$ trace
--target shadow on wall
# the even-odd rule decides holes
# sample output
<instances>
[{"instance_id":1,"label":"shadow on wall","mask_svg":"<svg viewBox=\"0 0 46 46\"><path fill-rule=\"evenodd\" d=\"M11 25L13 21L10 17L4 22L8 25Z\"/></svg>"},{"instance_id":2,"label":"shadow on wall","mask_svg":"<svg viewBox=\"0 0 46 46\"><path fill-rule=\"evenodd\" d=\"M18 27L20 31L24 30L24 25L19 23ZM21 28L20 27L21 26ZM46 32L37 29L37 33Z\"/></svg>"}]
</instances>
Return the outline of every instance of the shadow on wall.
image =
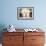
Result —
<instances>
[{"instance_id":1,"label":"shadow on wall","mask_svg":"<svg viewBox=\"0 0 46 46\"><path fill-rule=\"evenodd\" d=\"M3 34L1 34L7 30L4 30L4 28L6 28L4 24L0 24L0 43L2 43L2 38Z\"/></svg>"}]
</instances>

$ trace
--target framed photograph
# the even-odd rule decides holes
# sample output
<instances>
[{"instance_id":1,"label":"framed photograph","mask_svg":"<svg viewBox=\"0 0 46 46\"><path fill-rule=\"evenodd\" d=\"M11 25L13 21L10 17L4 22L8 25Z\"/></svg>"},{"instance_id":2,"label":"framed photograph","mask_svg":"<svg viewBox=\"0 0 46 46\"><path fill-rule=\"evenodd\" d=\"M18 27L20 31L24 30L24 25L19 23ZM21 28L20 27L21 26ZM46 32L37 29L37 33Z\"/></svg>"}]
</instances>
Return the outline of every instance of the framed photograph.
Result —
<instances>
[{"instance_id":1,"label":"framed photograph","mask_svg":"<svg viewBox=\"0 0 46 46\"><path fill-rule=\"evenodd\" d=\"M17 10L17 19L20 20L33 20L34 18L34 7L18 7Z\"/></svg>"}]
</instances>

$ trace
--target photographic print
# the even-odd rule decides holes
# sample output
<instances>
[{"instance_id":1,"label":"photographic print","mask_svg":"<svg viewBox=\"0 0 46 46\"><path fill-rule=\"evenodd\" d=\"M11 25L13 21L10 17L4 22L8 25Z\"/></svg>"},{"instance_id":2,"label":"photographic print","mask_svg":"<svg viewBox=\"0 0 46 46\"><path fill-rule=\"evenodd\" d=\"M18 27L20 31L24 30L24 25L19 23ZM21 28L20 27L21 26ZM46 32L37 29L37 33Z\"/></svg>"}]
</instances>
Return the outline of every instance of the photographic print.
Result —
<instances>
[{"instance_id":1,"label":"photographic print","mask_svg":"<svg viewBox=\"0 0 46 46\"><path fill-rule=\"evenodd\" d=\"M17 19L20 20L33 20L34 18L34 8L32 7L18 7L17 10Z\"/></svg>"}]
</instances>

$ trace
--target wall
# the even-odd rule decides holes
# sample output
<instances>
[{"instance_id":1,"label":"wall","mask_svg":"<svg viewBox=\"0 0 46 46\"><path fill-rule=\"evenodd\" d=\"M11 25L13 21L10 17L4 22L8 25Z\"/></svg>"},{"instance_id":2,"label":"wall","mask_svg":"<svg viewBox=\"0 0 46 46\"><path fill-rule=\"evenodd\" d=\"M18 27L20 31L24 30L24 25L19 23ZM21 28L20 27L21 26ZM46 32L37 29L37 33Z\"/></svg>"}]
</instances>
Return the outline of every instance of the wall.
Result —
<instances>
[{"instance_id":1,"label":"wall","mask_svg":"<svg viewBox=\"0 0 46 46\"><path fill-rule=\"evenodd\" d=\"M45 0L40 0L40 1L39 0L1 0L1 15L0 15L0 24L4 24L6 26L10 24L12 24L15 25L16 28L29 28L30 27L31 28L31 27L39 27L40 24L40 27L43 27L44 30L46 28L46 25L45 24L46 24L46 21L45 21L46 20L46 6L45 5L46 4L46 1ZM17 20L17 7L34 7L34 20ZM41 1L43 1L41 2Z\"/></svg>"},{"instance_id":2,"label":"wall","mask_svg":"<svg viewBox=\"0 0 46 46\"><path fill-rule=\"evenodd\" d=\"M2 29L3 26L3 28L9 26L7 25L12 24L17 28L27 28L31 27L29 28L34 27L32 28L37 27L42 28L46 33L46 0L0 0L0 26L1 28L0 29ZM34 7L34 20L17 20L17 7ZM1 31L2 30L0 30L0 31Z\"/></svg>"}]
</instances>

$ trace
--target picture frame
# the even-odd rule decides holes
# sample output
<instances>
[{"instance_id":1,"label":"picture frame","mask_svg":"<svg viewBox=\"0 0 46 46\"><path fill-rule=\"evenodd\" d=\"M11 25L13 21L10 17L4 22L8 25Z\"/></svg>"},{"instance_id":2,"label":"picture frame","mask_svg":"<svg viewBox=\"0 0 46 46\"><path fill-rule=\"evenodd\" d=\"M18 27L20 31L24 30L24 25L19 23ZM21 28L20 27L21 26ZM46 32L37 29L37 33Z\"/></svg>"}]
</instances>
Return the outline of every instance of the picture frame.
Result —
<instances>
[{"instance_id":1,"label":"picture frame","mask_svg":"<svg viewBox=\"0 0 46 46\"><path fill-rule=\"evenodd\" d=\"M17 19L20 20L33 20L34 18L34 7L18 7L17 10Z\"/></svg>"}]
</instances>

